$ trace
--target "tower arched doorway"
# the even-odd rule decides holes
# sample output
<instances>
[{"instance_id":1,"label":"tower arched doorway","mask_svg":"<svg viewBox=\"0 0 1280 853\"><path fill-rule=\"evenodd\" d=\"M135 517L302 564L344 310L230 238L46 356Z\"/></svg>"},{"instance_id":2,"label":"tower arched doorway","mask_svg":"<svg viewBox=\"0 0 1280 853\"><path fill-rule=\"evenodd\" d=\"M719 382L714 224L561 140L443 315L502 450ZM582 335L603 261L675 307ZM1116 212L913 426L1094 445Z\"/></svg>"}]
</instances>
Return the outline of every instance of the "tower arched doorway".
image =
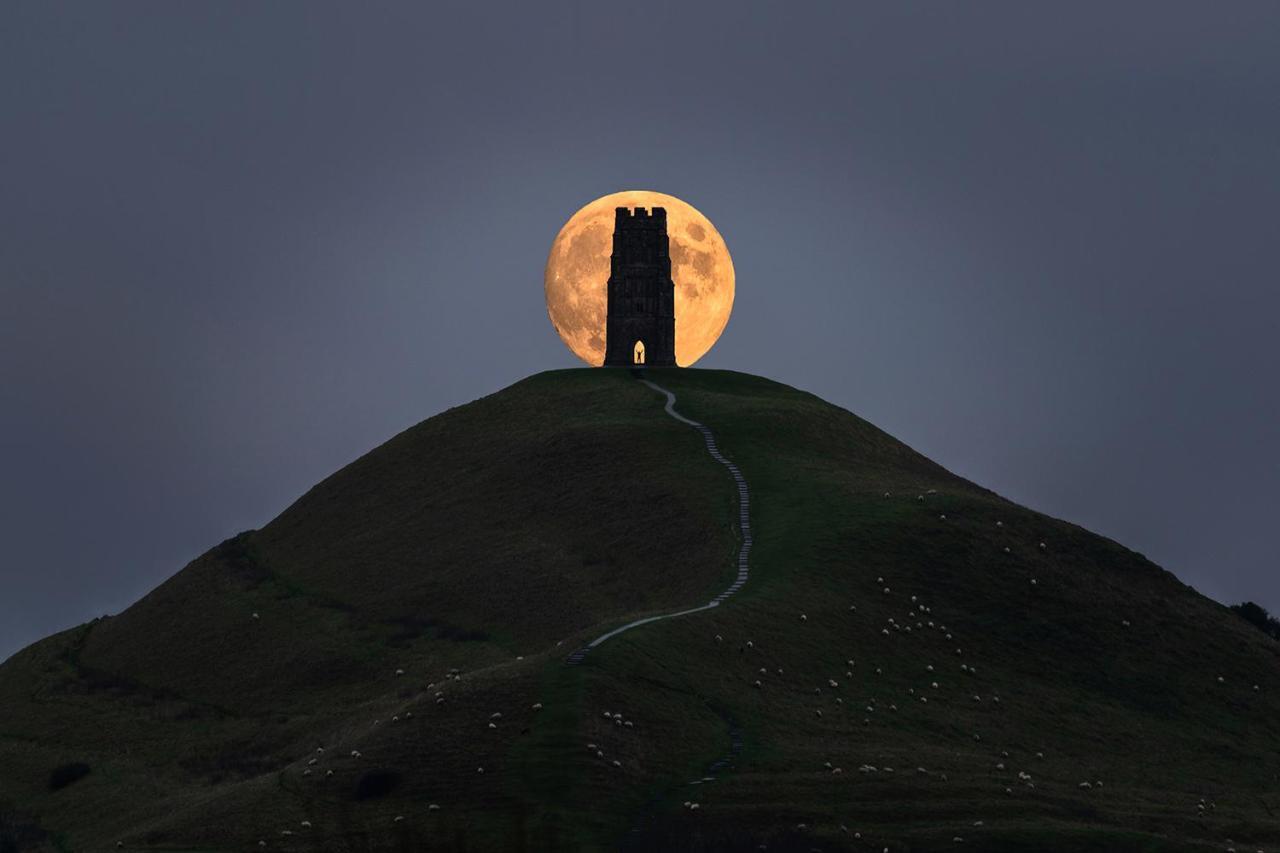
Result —
<instances>
[{"instance_id":1,"label":"tower arched doorway","mask_svg":"<svg viewBox=\"0 0 1280 853\"><path fill-rule=\"evenodd\" d=\"M635 343L633 350L633 364L642 365L645 363L645 349L643 341L637 340Z\"/></svg>"}]
</instances>

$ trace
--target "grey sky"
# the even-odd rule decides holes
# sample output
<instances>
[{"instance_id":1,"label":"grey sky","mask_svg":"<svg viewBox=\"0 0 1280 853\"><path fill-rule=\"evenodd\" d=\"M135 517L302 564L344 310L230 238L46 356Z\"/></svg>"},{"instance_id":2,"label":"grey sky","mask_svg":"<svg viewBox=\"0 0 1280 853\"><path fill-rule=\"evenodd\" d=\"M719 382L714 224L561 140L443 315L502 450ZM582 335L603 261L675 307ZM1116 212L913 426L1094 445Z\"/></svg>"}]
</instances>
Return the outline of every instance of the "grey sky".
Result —
<instances>
[{"instance_id":1,"label":"grey sky","mask_svg":"<svg viewBox=\"0 0 1280 853\"><path fill-rule=\"evenodd\" d=\"M739 275L736 310L720 343L700 365L755 372L807 389L856 412L950 468L1016 500L1119 539L1220 601L1251 599L1280 610L1277 336L1280 312L1280 6L1272 3L645 3L56 3L9 1L0 7L0 659L42 635L124 607L213 543L268 520L320 478L414 422L544 369L576 365L544 313L541 272L553 234L580 204L617 189L648 188L679 195L706 212L727 239Z\"/></svg>"}]
</instances>

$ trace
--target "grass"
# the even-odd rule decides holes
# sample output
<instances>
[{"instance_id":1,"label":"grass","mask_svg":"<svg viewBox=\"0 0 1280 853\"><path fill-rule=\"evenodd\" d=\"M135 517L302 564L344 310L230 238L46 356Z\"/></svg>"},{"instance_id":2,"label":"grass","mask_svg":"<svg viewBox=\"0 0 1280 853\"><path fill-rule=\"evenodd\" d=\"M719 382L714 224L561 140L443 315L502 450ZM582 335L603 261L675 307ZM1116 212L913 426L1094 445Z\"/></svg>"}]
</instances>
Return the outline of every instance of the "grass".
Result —
<instances>
[{"instance_id":1,"label":"grass","mask_svg":"<svg viewBox=\"0 0 1280 853\"><path fill-rule=\"evenodd\" d=\"M124 613L43 640L0 666L0 847L21 834L23 849L205 849L390 850L798 849L953 850L956 835L981 850L1191 850L1280 846L1278 643L1121 545L1014 504L951 474L845 410L769 380L723 371L649 370L650 377L677 393L679 411L708 425L752 486L752 581L722 608L630 631L593 651L582 667L566 668L562 658L583 641L629 619L704 602L730 582L736 545L732 480L704 452L696 432L662 414L662 398L620 370L548 372L420 423L323 481L268 525L215 547ZM729 750L729 719L742 730L742 753L714 782L690 785ZM93 768L72 785L50 792L50 772L77 762ZM603 711L624 713L633 728L606 722ZM370 775L396 784L360 790Z\"/></svg>"}]
</instances>

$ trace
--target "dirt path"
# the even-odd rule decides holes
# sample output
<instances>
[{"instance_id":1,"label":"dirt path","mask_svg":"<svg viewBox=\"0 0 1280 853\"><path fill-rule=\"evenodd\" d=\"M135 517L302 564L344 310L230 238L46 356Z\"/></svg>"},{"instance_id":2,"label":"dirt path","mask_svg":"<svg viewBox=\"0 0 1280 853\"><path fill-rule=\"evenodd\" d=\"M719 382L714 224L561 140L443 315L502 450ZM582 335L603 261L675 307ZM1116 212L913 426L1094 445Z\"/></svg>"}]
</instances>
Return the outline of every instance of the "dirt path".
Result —
<instances>
[{"instance_id":1,"label":"dirt path","mask_svg":"<svg viewBox=\"0 0 1280 853\"><path fill-rule=\"evenodd\" d=\"M749 515L749 491L747 483L737 466L720 453L711 430L704 425L683 416L674 409L676 399L675 395L650 380L640 379L642 383L667 397L665 412L673 418L697 429L703 437L707 450L714 459L728 469L735 482L739 500L738 524L742 536L738 559L736 578L730 586L706 604L680 611L652 616L630 622L601 635L571 654L566 661L570 666L581 663L589 651L609 639L632 629L652 622L673 618L714 608L739 590L749 578L748 556L752 543Z\"/></svg>"}]
</instances>

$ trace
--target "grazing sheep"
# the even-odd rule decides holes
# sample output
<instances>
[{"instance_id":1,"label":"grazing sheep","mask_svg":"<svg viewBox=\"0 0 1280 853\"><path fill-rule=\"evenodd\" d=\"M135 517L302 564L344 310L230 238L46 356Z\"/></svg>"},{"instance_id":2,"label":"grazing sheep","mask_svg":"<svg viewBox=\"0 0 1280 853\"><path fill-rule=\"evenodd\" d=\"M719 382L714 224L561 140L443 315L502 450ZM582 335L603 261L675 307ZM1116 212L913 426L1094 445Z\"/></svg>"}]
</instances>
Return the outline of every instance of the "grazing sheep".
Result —
<instances>
[{"instance_id":1,"label":"grazing sheep","mask_svg":"<svg viewBox=\"0 0 1280 853\"><path fill-rule=\"evenodd\" d=\"M481 766L477 768L477 772L482 775L485 771L484 768Z\"/></svg>"},{"instance_id":2,"label":"grazing sheep","mask_svg":"<svg viewBox=\"0 0 1280 853\"><path fill-rule=\"evenodd\" d=\"M939 519L942 520L946 520L946 515L944 514L940 514Z\"/></svg>"},{"instance_id":3,"label":"grazing sheep","mask_svg":"<svg viewBox=\"0 0 1280 853\"><path fill-rule=\"evenodd\" d=\"M715 641L718 643L722 643L723 639L722 635L716 633L715 637Z\"/></svg>"},{"instance_id":4,"label":"grazing sheep","mask_svg":"<svg viewBox=\"0 0 1280 853\"><path fill-rule=\"evenodd\" d=\"M535 711L539 711L543 709L542 703L536 702L530 707Z\"/></svg>"},{"instance_id":5,"label":"grazing sheep","mask_svg":"<svg viewBox=\"0 0 1280 853\"><path fill-rule=\"evenodd\" d=\"M758 689L762 689L762 682L758 679L754 681L753 686Z\"/></svg>"},{"instance_id":6,"label":"grazing sheep","mask_svg":"<svg viewBox=\"0 0 1280 853\"><path fill-rule=\"evenodd\" d=\"M438 811L441 807L437 804L433 803L428 805L428 811Z\"/></svg>"},{"instance_id":7,"label":"grazing sheep","mask_svg":"<svg viewBox=\"0 0 1280 853\"><path fill-rule=\"evenodd\" d=\"M821 710L815 710L815 714L819 719L823 716Z\"/></svg>"},{"instance_id":8,"label":"grazing sheep","mask_svg":"<svg viewBox=\"0 0 1280 853\"><path fill-rule=\"evenodd\" d=\"M997 520L996 525L998 528L1003 527L1003 523L1002 521L998 521Z\"/></svg>"},{"instance_id":9,"label":"grazing sheep","mask_svg":"<svg viewBox=\"0 0 1280 853\"><path fill-rule=\"evenodd\" d=\"M1037 579L1033 578L1030 581L1030 585L1034 586L1038 585L1038 583Z\"/></svg>"},{"instance_id":10,"label":"grazing sheep","mask_svg":"<svg viewBox=\"0 0 1280 853\"><path fill-rule=\"evenodd\" d=\"M501 712L493 712L495 713L491 714L490 719L500 719L503 717L502 716Z\"/></svg>"},{"instance_id":11,"label":"grazing sheep","mask_svg":"<svg viewBox=\"0 0 1280 853\"><path fill-rule=\"evenodd\" d=\"M260 618L259 614L258 612L254 612L251 614L251 618L255 620L259 620Z\"/></svg>"},{"instance_id":12,"label":"grazing sheep","mask_svg":"<svg viewBox=\"0 0 1280 853\"><path fill-rule=\"evenodd\" d=\"M1087 781L1082 782L1077 786L1081 789L1090 789L1093 787L1092 784Z\"/></svg>"},{"instance_id":13,"label":"grazing sheep","mask_svg":"<svg viewBox=\"0 0 1280 853\"><path fill-rule=\"evenodd\" d=\"M620 761L618 760L614 760L613 759L612 764L615 768L619 768L622 766Z\"/></svg>"},{"instance_id":14,"label":"grazing sheep","mask_svg":"<svg viewBox=\"0 0 1280 853\"><path fill-rule=\"evenodd\" d=\"M890 591L890 587L887 586L883 588L883 594L890 594L891 590Z\"/></svg>"},{"instance_id":15,"label":"grazing sheep","mask_svg":"<svg viewBox=\"0 0 1280 853\"><path fill-rule=\"evenodd\" d=\"M352 750L349 757L356 758L361 758L361 753L357 750Z\"/></svg>"},{"instance_id":16,"label":"grazing sheep","mask_svg":"<svg viewBox=\"0 0 1280 853\"><path fill-rule=\"evenodd\" d=\"M1046 549L1046 543L1042 541L1040 541L1038 547L1042 550Z\"/></svg>"},{"instance_id":17,"label":"grazing sheep","mask_svg":"<svg viewBox=\"0 0 1280 853\"><path fill-rule=\"evenodd\" d=\"M311 775L312 771L309 769L304 769L302 773L303 776L307 776Z\"/></svg>"},{"instance_id":18,"label":"grazing sheep","mask_svg":"<svg viewBox=\"0 0 1280 853\"><path fill-rule=\"evenodd\" d=\"M300 826L304 828L311 828L312 826L311 822L308 820L301 821Z\"/></svg>"},{"instance_id":19,"label":"grazing sheep","mask_svg":"<svg viewBox=\"0 0 1280 853\"><path fill-rule=\"evenodd\" d=\"M326 771L326 777L332 777L334 774L334 770L330 769Z\"/></svg>"},{"instance_id":20,"label":"grazing sheep","mask_svg":"<svg viewBox=\"0 0 1280 853\"><path fill-rule=\"evenodd\" d=\"M1007 554L1011 553L1010 549L1007 545L1003 548L1003 552Z\"/></svg>"},{"instance_id":21,"label":"grazing sheep","mask_svg":"<svg viewBox=\"0 0 1280 853\"><path fill-rule=\"evenodd\" d=\"M307 763L309 767L315 765L318 761L319 760L315 758L311 758Z\"/></svg>"},{"instance_id":22,"label":"grazing sheep","mask_svg":"<svg viewBox=\"0 0 1280 853\"><path fill-rule=\"evenodd\" d=\"M492 730L496 730L497 728L496 724L495 724L491 722L489 723L488 724L488 729Z\"/></svg>"},{"instance_id":23,"label":"grazing sheep","mask_svg":"<svg viewBox=\"0 0 1280 853\"><path fill-rule=\"evenodd\" d=\"M398 676L403 676L406 672L402 669L396 669L395 671L395 675Z\"/></svg>"},{"instance_id":24,"label":"grazing sheep","mask_svg":"<svg viewBox=\"0 0 1280 853\"><path fill-rule=\"evenodd\" d=\"M397 815L393 820L394 823L399 823L403 821L404 817L401 815Z\"/></svg>"},{"instance_id":25,"label":"grazing sheep","mask_svg":"<svg viewBox=\"0 0 1280 853\"><path fill-rule=\"evenodd\" d=\"M801 622L806 622L807 620L807 615L803 613L801 613L799 618Z\"/></svg>"},{"instance_id":26,"label":"grazing sheep","mask_svg":"<svg viewBox=\"0 0 1280 853\"><path fill-rule=\"evenodd\" d=\"M838 682L833 679L828 679L828 683L831 688L838 688Z\"/></svg>"}]
</instances>

